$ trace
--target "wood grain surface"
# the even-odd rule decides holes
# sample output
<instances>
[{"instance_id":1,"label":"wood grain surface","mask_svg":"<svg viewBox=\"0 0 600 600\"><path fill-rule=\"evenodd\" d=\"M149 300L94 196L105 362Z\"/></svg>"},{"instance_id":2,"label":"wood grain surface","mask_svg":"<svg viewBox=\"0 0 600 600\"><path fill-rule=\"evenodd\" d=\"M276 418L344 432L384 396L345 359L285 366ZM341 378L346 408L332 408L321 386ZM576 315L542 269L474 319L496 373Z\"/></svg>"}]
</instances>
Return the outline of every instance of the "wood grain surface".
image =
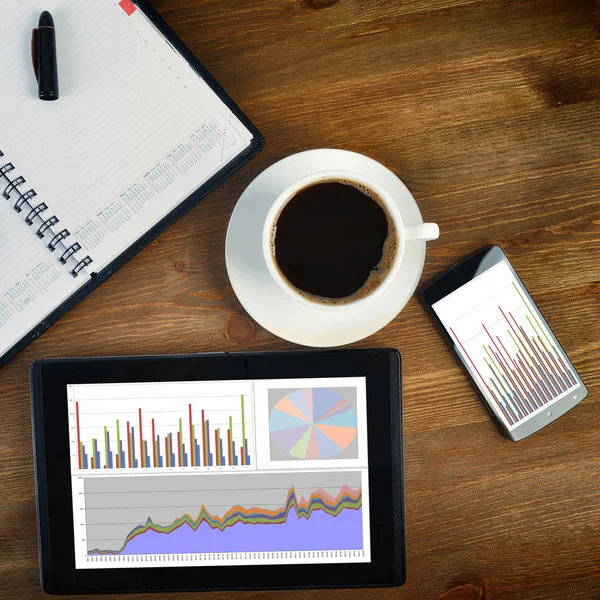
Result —
<instances>
[{"instance_id":1,"label":"wood grain surface","mask_svg":"<svg viewBox=\"0 0 600 600\"><path fill-rule=\"evenodd\" d=\"M30 420L28 366L41 357L290 349L292 345L265 331L247 316L229 285L224 262L224 243L229 217L239 195L256 175L279 159L306 148L337 147L362 152L393 169L413 193L426 220L439 223L442 237L429 245L421 286L462 258L493 242L503 246L590 389L590 398L554 424L520 444L508 442L493 423L416 296L389 326L356 347L395 346L403 353L408 559L408 583L398 589L191 594L189 598L273 600L333 599L397 600L462 599L551 600L600 599L600 27L598 3L590 0L155 0L155 6L265 134L265 150L0 371L0 599L40 599ZM154 600L183 598L181 594L134 596Z\"/></svg>"}]
</instances>

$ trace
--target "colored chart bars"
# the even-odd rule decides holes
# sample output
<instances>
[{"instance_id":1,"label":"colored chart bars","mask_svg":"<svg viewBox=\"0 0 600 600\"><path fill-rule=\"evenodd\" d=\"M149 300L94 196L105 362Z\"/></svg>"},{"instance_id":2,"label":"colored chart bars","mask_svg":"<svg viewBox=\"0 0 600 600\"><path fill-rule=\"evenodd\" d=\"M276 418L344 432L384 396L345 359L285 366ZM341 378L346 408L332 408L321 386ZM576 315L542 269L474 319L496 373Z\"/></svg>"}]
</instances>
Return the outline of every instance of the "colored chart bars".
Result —
<instances>
[{"instance_id":1,"label":"colored chart bars","mask_svg":"<svg viewBox=\"0 0 600 600\"><path fill-rule=\"evenodd\" d=\"M498 305L498 321L494 324L496 333L502 323L505 330L503 337L490 331L491 327L481 324L483 331L482 357L484 364L482 373L451 326L450 330L511 427L578 386L577 380L546 332L545 328L530 308L513 281L513 286L523 303L519 323L513 312Z\"/></svg>"},{"instance_id":2,"label":"colored chart bars","mask_svg":"<svg viewBox=\"0 0 600 600\"><path fill-rule=\"evenodd\" d=\"M138 406L134 419L129 412L130 418L116 418L112 423L100 426L101 435L88 440L87 445L82 439L79 401L75 401L75 418L77 433L78 469L127 469L148 468L249 466L252 461L248 445L246 425L245 397L241 394L239 411L236 416L240 421L235 428L231 413L225 417L225 423L221 420L218 427L212 425L206 413L217 411L205 409L195 410L192 403L188 403L186 413L183 417L172 411L159 411L175 417L175 428L161 425L162 435L157 430L156 416L148 415ZM99 427L92 427L97 432ZM234 437L238 438L237 446Z\"/></svg>"}]
</instances>

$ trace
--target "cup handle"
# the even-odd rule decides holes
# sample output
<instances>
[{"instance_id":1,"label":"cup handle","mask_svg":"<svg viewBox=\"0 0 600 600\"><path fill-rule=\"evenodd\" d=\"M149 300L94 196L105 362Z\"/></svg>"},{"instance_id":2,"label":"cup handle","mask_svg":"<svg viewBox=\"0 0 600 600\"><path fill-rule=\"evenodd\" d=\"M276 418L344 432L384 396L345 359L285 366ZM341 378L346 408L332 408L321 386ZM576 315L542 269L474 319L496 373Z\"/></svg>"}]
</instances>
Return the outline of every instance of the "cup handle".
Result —
<instances>
[{"instance_id":1,"label":"cup handle","mask_svg":"<svg viewBox=\"0 0 600 600\"><path fill-rule=\"evenodd\" d=\"M429 241L437 239L440 233L438 225L434 223L424 223L420 224L407 226L404 229L404 234L407 241Z\"/></svg>"}]
</instances>

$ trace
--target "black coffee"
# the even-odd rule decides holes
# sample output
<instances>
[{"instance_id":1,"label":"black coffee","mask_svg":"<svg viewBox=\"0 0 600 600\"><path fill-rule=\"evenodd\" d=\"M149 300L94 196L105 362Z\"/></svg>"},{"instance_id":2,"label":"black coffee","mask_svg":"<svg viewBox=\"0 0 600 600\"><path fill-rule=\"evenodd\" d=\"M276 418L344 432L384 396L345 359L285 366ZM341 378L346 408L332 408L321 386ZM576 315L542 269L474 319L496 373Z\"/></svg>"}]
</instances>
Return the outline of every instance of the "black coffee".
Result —
<instances>
[{"instance_id":1,"label":"black coffee","mask_svg":"<svg viewBox=\"0 0 600 600\"><path fill-rule=\"evenodd\" d=\"M373 191L351 182L331 180L310 185L296 193L284 207L277 219L272 232L272 250L280 272L300 293L311 300L327 304L341 304L351 302L367 296L378 287L387 275L395 258L398 244L396 229L381 201Z\"/></svg>"}]
</instances>

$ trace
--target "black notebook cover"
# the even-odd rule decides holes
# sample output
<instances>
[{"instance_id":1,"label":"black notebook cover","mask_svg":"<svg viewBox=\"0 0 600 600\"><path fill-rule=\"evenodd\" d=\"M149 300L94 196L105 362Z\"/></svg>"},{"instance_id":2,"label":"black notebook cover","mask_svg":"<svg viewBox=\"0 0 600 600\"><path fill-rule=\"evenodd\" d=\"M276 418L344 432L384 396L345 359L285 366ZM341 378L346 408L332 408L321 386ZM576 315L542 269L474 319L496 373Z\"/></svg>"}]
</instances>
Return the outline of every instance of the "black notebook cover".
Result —
<instances>
[{"instance_id":1,"label":"black notebook cover","mask_svg":"<svg viewBox=\"0 0 600 600\"><path fill-rule=\"evenodd\" d=\"M135 242L125 251L99 273L92 273L91 280L42 321L0 358L0 368L4 365L29 344L36 339L132 258L209 193L223 182L260 151L264 145L264 139L258 130L195 56L186 46L155 9L148 0L137 0L134 4L143 11L156 27L197 73L241 122L253 136L250 146L224 167Z\"/></svg>"}]
</instances>

